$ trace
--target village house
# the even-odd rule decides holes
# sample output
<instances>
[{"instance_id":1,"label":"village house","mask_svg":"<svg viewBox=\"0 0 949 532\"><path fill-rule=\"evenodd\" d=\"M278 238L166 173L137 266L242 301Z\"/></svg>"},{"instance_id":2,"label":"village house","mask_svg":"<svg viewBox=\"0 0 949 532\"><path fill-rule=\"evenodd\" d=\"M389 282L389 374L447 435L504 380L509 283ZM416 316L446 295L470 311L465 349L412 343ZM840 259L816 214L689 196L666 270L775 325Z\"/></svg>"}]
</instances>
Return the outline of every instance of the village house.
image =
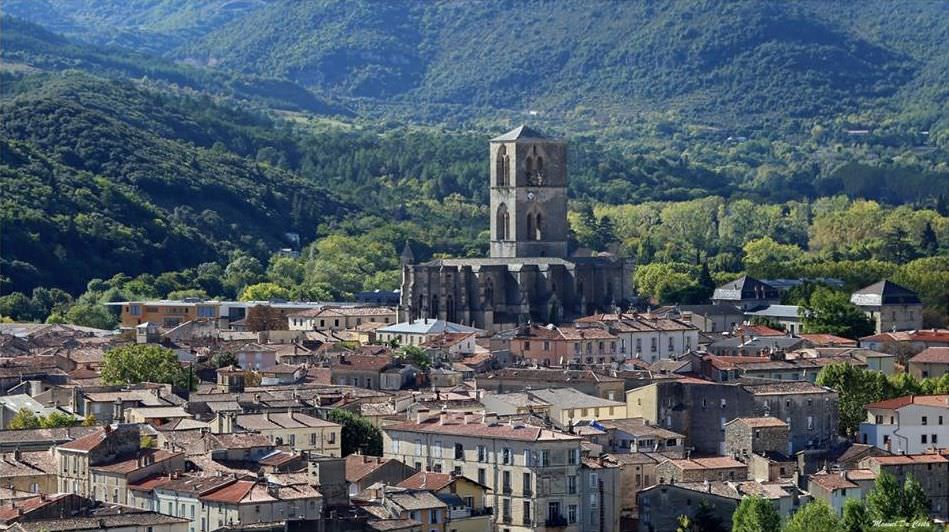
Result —
<instances>
[{"instance_id":1,"label":"village house","mask_svg":"<svg viewBox=\"0 0 949 532\"><path fill-rule=\"evenodd\" d=\"M869 349L899 356L903 359L908 359L926 349L932 347L949 347L949 329L920 329L906 331L884 332L860 338L860 346Z\"/></svg>"},{"instance_id":2,"label":"village house","mask_svg":"<svg viewBox=\"0 0 949 532\"><path fill-rule=\"evenodd\" d=\"M919 454L931 449L949 448L949 394L941 395L912 395L876 402L866 405L867 419L859 425L861 442L898 454Z\"/></svg>"},{"instance_id":3,"label":"village house","mask_svg":"<svg viewBox=\"0 0 949 532\"><path fill-rule=\"evenodd\" d=\"M586 331L591 328L601 328L617 338L617 351L615 356L617 360L635 359L650 362L677 356L697 348L699 344L698 338L699 328L688 321L660 316L656 314L622 313L597 314L581 318L574 322L579 331Z\"/></svg>"},{"instance_id":4,"label":"village house","mask_svg":"<svg viewBox=\"0 0 949 532\"><path fill-rule=\"evenodd\" d=\"M871 469L850 469L852 470L828 471L822 471L808 476L807 485L809 492L814 499L823 501L829 505L838 515L842 515L844 503L849 499L863 500L874 486L876 475Z\"/></svg>"},{"instance_id":5,"label":"village house","mask_svg":"<svg viewBox=\"0 0 949 532\"><path fill-rule=\"evenodd\" d=\"M231 525L251 525L259 523L269 523L284 526L287 521L304 520L314 521L321 518L323 504L322 497L316 489L307 484L280 485L264 481L244 480L242 479L198 496L201 506L202 518L207 520L209 530Z\"/></svg>"},{"instance_id":6,"label":"village house","mask_svg":"<svg viewBox=\"0 0 949 532\"><path fill-rule=\"evenodd\" d=\"M276 446L285 445L296 450L310 451L332 456L341 456L341 426L331 422L305 414L291 411L281 412L266 411L260 414L246 414L220 413L210 423L212 430L224 433L235 433L243 431L256 432L266 437Z\"/></svg>"},{"instance_id":7,"label":"village house","mask_svg":"<svg viewBox=\"0 0 949 532\"><path fill-rule=\"evenodd\" d=\"M478 375L476 379L477 388L499 393L529 389L546 388L560 388L569 387L586 394L610 400L622 400L624 392L624 380L590 370L572 370L517 368L506 368L492 372Z\"/></svg>"},{"instance_id":8,"label":"village house","mask_svg":"<svg viewBox=\"0 0 949 532\"><path fill-rule=\"evenodd\" d=\"M287 315L289 330L321 331L339 331L355 329L366 324L392 324L396 322L396 310L390 307L362 306L340 307L326 307L309 309Z\"/></svg>"},{"instance_id":9,"label":"village house","mask_svg":"<svg viewBox=\"0 0 949 532\"><path fill-rule=\"evenodd\" d=\"M364 354L347 354L339 354L330 364L332 383L338 385L347 385L374 390L382 390L382 376L385 371L395 365L393 358L387 354L372 355Z\"/></svg>"},{"instance_id":10,"label":"village house","mask_svg":"<svg viewBox=\"0 0 949 532\"><path fill-rule=\"evenodd\" d=\"M359 454L351 454L345 458L345 476L349 486L348 490L351 497L377 483L382 483L388 485L396 485L415 474L416 470L408 466L399 460Z\"/></svg>"},{"instance_id":11,"label":"village house","mask_svg":"<svg viewBox=\"0 0 949 532\"><path fill-rule=\"evenodd\" d=\"M549 405L548 412L553 423L561 429L568 428L582 420L615 420L627 418L626 402L613 401L586 394L569 387L567 388L552 388L532 390L525 393Z\"/></svg>"},{"instance_id":12,"label":"village house","mask_svg":"<svg viewBox=\"0 0 949 532\"><path fill-rule=\"evenodd\" d=\"M413 465L419 471L450 472L470 478L491 489L491 504L497 526L514 530L522 530L540 526L562 526L577 531L590 509L589 500L581 500L578 482L580 478L580 437L514 422L501 424L494 415L442 413L434 416L419 414L417 419L384 427L384 455Z\"/></svg>"},{"instance_id":13,"label":"village house","mask_svg":"<svg viewBox=\"0 0 949 532\"><path fill-rule=\"evenodd\" d=\"M376 330L376 337L379 342L390 343L394 341L403 346L409 345L420 346L432 339L446 333L472 333L480 336L484 334L484 330L444 320L431 318L420 318L412 321L393 324Z\"/></svg>"},{"instance_id":14,"label":"village house","mask_svg":"<svg viewBox=\"0 0 949 532\"><path fill-rule=\"evenodd\" d=\"M949 373L949 347L929 347L911 358L908 363L908 373L914 377L919 379L930 378L940 378Z\"/></svg>"},{"instance_id":15,"label":"village house","mask_svg":"<svg viewBox=\"0 0 949 532\"><path fill-rule=\"evenodd\" d=\"M649 424L642 418L623 418L625 419L599 420L595 423L606 432L607 437L606 446L610 453L632 453L643 452L662 453L668 456L681 455L685 450L685 436L658 426Z\"/></svg>"},{"instance_id":16,"label":"village house","mask_svg":"<svg viewBox=\"0 0 949 532\"><path fill-rule=\"evenodd\" d=\"M874 322L876 333L921 329L923 322L923 305L916 293L891 281L885 279L855 291L851 296L851 302L862 310Z\"/></svg>"},{"instance_id":17,"label":"village house","mask_svg":"<svg viewBox=\"0 0 949 532\"><path fill-rule=\"evenodd\" d=\"M748 465L729 457L715 456L713 457L673 459L660 462L656 469L659 483L699 482L708 481L742 481L748 479Z\"/></svg>"},{"instance_id":18,"label":"village house","mask_svg":"<svg viewBox=\"0 0 949 532\"><path fill-rule=\"evenodd\" d=\"M911 454L891 456L872 456L864 458L860 463L861 468L872 470L875 475L879 475L883 472L887 472L895 477L899 485L903 485L907 477L912 476L920 483L926 496L931 516L943 520L949 519L949 459L941 454L929 453L925 454Z\"/></svg>"},{"instance_id":19,"label":"village house","mask_svg":"<svg viewBox=\"0 0 949 532\"><path fill-rule=\"evenodd\" d=\"M745 313L735 305L722 303L721 304L678 305L661 307L652 312L659 317L671 318L692 324L702 333L714 333L731 332L745 320Z\"/></svg>"},{"instance_id":20,"label":"village house","mask_svg":"<svg viewBox=\"0 0 949 532\"><path fill-rule=\"evenodd\" d=\"M780 293L776 288L750 276L743 276L715 289L711 299L713 304L738 306L742 311L752 310L780 303Z\"/></svg>"}]
</instances>

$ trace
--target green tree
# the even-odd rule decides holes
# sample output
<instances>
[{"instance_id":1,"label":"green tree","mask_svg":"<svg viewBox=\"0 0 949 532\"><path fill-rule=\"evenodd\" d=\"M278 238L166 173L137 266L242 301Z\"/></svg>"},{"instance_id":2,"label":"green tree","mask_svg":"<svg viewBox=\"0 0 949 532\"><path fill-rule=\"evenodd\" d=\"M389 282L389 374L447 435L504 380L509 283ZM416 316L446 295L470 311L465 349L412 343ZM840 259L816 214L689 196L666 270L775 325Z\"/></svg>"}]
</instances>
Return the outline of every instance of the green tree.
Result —
<instances>
[{"instance_id":1,"label":"green tree","mask_svg":"<svg viewBox=\"0 0 949 532\"><path fill-rule=\"evenodd\" d=\"M240 297L240 301L267 301L279 299L288 299L290 295L289 291L285 288L274 283L268 282L264 282L246 286L241 292Z\"/></svg>"},{"instance_id":2,"label":"green tree","mask_svg":"<svg viewBox=\"0 0 949 532\"><path fill-rule=\"evenodd\" d=\"M342 426L342 455L346 456L358 451L365 455L382 456L382 432L365 418L349 411L336 408L330 411L327 415L327 419Z\"/></svg>"},{"instance_id":3,"label":"green tree","mask_svg":"<svg viewBox=\"0 0 949 532\"><path fill-rule=\"evenodd\" d=\"M41 424L39 417L34 414L29 408L21 408L10 421L8 427L12 430L19 430L40 428Z\"/></svg>"},{"instance_id":4,"label":"green tree","mask_svg":"<svg viewBox=\"0 0 949 532\"><path fill-rule=\"evenodd\" d=\"M166 298L172 300L182 300L188 298L206 299L209 297L207 292L202 289L183 289L181 290L174 290L166 294Z\"/></svg>"},{"instance_id":5,"label":"green tree","mask_svg":"<svg viewBox=\"0 0 949 532\"><path fill-rule=\"evenodd\" d=\"M800 308L804 331L808 333L826 333L851 338L859 338L873 333L874 326L870 319L857 307L850 302L847 294L823 287L816 287L807 303Z\"/></svg>"},{"instance_id":6,"label":"green tree","mask_svg":"<svg viewBox=\"0 0 949 532\"><path fill-rule=\"evenodd\" d=\"M902 495L902 491L895 477L882 470L875 480L874 486L867 495L866 499L868 511L873 519L884 522L892 522L901 518L903 509L901 499Z\"/></svg>"},{"instance_id":7,"label":"green tree","mask_svg":"<svg viewBox=\"0 0 949 532\"><path fill-rule=\"evenodd\" d=\"M919 247L923 254L930 256L937 255L939 248L939 243L938 238L932 226L931 222L927 221L921 234L920 239Z\"/></svg>"},{"instance_id":8,"label":"green tree","mask_svg":"<svg viewBox=\"0 0 949 532\"><path fill-rule=\"evenodd\" d=\"M32 321L35 315L33 303L29 297L19 292L15 292L10 294L0 297L0 315L9 317L16 321Z\"/></svg>"},{"instance_id":9,"label":"green tree","mask_svg":"<svg viewBox=\"0 0 949 532\"><path fill-rule=\"evenodd\" d=\"M232 353L228 351L221 351L214 355L212 359L215 368L221 368L231 366L238 366L238 360L236 356Z\"/></svg>"},{"instance_id":10,"label":"green tree","mask_svg":"<svg viewBox=\"0 0 949 532\"><path fill-rule=\"evenodd\" d=\"M48 428L69 427L74 426L80 423L79 419L72 415L61 412L53 412L46 416L39 419L41 429L42 428Z\"/></svg>"},{"instance_id":11,"label":"green tree","mask_svg":"<svg viewBox=\"0 0 949 532\"><path fill-rule=\"evenodd\" d=\"M234 295L239 294L246 286L263 281L263 268L259 260L251 256L244 254L238 254L227 266L224 271L224 284Z\"/></svg>"},{"instance_id":12,"label":"green tree","mask_svg":"<svg viewBox=\"0 0 949 532\"><path fill-rule=\"evenodd\" d=\"M804 252L797 246L792 244L780 244L770 237L766 236L749 242L743 246L745 270L750 275L760 277L769 277L780 272L785 263L789 263L798 260L804 256Z\"/></svg>"},{"instance_id":13,"label":"green tree","mask_svg":"<svg viewBox=\"0 0 949 532\"><path fill-rule=\"evenodd\" d=\"M864 501L856 498L847 498L843 507L843 514L841 524L844 532L869 532L872 525L872 520L868 512Z\"/></svg>"},{"instance_id":14,"label":"green tree","mask_svg":"<svg viewBox=\"0 0 949 532\"><path fill-rule=\"evenodd\" d=\"M912 475L908 475L904 482L901 503L901 514L907 521L924 520L928 520L929 510L928 499L921 485Z\"/></svg>"},{"instance_id":15,"label":"green tree","mask_svg":"<svg viewBox=\"0 0 949 532\"><path fill-rule=\"evenodd\" d=\"M111 349L105 353L101 374L102 381L108 384L132 384L146 382L171 384L181 387L188 387L188 372L179 362L174 351L152 344L132 344Z\"/></svg>"},{"instance_id":16,"label":"green tree","mask_svg":"<svg viewBox=\"0 0 949 532\"><path fill-rule=\"evenodd\" d=\"M779 532L781 525L781 518L773 503L759 496L753 496L742 499L733 515L732 532Z\"/></svg>"},{"instance_id":17,"label":"green tree","mask_svg":"<svg viewBox=\"0 0 949 532\"><path fill-rule=\"evenodd\" d=\"M78 303L70 307L63 317L66 323L106 330L113 330L118 324L118 317L102 304L96 303Z\"/></svg>"},{"instance_id":18,"label":"green tree","mask_svg":"<svg viewBox=\"0 0 949 532\"><path fill-rule=\"evenodd\" d=\"M818 385L830 387L838 393L839 417L839 432L846 437L856 433L860 423L866 419L865 405L885 398L888 394L888 383L886 377L877 372L868 372L848 364L828 364L818 374L816 381Z\"/></svg>"},{"instance_id":19,"label":"green tree","mask_svg":"<svg viewBox=\"0 0 949 532\"><path fill-rule=\"evenodd\" d=\"M840 526L840 520L832 509L824 501L815 499L806 504L792 515L784 527L784 532L836 532Z\"/></svg>"},{"instance_id":20,"label":"green tree","mask_svg":"<svg viewBox=\"0 0 949 532\"><path fill-rule=\"evenodd\" d=\"M634 274L634 284L637 291L640 295L648 297L658 303L675 302L670 300L672 295L687 289L694 284L691 264L683 263L652 263L636 267Z\"/></svg>"},{"instance_id":21,"label":"green tree","mask_svg":"<svg viewBox=\"0 0 949 532\"><path fill-rule=\"evenodd\" d=\"M417 346L411 345L402 348L399 352L399 357L411 364L424 370L428 369L431 365L432 361L428 354L426 354L424 350Z\"/></svg>"},{"instance_id":22,"label":"green tree","mask_svg":"<svg viewBox=\"0 0 949 532\"><path fill-rule=\"evenodd\" d=\"M96 416L93 414L87 414L84 418L82 422L82 426L87 427L95 426L97 422Z\"/></svg>"}]
</instances>

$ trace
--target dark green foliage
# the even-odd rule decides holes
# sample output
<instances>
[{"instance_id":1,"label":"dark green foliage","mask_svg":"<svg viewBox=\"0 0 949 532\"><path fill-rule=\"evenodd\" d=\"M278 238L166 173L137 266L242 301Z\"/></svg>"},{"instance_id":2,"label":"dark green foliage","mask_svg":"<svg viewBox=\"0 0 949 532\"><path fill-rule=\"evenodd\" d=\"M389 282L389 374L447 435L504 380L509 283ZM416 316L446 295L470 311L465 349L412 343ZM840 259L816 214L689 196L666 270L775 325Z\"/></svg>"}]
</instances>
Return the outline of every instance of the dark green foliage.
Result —
<instances>
[{"instance_id":1,"label":"dark green foliage","mask_svg":"<svg viewBox=\"0 0 949 532\"><path fill-rule=\"evenodd\" d=\"M327 414L328 420L342 425L342 455L347 456L357 451L364 455L382 456L382 432L366 419L349 411L340 409L334 409Z\"/></svg>"},{"instance_id":2,"label":"dark green foliage","mask_svg":"<svg viewBox=\"0 0 949 532\"><path fill-rule=\"evenodd\" d=\"M804 332L809 333L826 333L855 339L872 334L874 330L873 324L863 311L849 302L849 294L824 287L817 287L811 294L807 302L800 307Z\"/></svg>"},{"instance_id":3,"label":"dark green foliage","mask_svg":"<svg viewBox=\"0 0 949 532\"><path fill-rule=\"evenodd\" d=\"M417 346L408 345L401 348L398 353L398 357L403 359L408 363L413 365L423 370L428 369L432 363L431 358L424 350Z\"/></svg>"},{"instance_id":4,"label":"dark green foliage","mask_svg":"<svg viewBox=\"0 0 949 532\"><path fill-rule=\"evenodd\" d=\"M848 498L844 504L841 525L844 532L868 532L872 525L872 519L868 512L864 501L856 498Z\"/></svg>"},{"instance_id":5,"label":"dark green foliage","mask_svg":"<svg viewBox=\"0 0 949 532\"><path fill-rule=\"evenodd\" d=\"M875 520L883 522L893 522L903 517L902 512L902 491L895 477L884 471L877 475L874 486L867 495L866 499L868 509L870 514Z\"/></svg>"}]
</instances>

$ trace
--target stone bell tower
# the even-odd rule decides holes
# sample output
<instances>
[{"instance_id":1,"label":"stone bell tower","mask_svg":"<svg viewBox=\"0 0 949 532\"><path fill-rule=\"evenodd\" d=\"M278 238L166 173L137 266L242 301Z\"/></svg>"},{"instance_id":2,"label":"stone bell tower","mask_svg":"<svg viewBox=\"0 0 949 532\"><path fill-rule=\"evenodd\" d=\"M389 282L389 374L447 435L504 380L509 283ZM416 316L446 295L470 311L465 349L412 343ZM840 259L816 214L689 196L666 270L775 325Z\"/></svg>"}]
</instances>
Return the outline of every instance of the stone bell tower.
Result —
<instances>
[{"instance_id":1,"label":"stone bell tower","mask_svg":"<svg viewBox=\"0 0 949 532\"><path fill-rule=\"evenodd\" d=\"M567 255L567 219L566 142L549 138L523 125L490 141L490 188L491 236L490 253L492 258L550 257L564 259Z\"/></svg>"}]
</instances>

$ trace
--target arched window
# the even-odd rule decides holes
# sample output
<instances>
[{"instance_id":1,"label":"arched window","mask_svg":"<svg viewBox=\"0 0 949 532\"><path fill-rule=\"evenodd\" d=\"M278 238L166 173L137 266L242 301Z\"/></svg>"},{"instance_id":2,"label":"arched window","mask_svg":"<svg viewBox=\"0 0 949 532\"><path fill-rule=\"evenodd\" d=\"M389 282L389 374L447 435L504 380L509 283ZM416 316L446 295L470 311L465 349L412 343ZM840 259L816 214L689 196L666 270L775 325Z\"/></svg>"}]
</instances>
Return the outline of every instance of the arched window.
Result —
<instances>
[{"instance_id":1,"label":"arched window","mask_svg":"<svg viewBox=\"0 0 949 532\"><path fill-rule=\"evenodd\" d=\"M455 306L453 297L450 295L446 297L446 320L452 322L457 322L456 317Z\"/></svg>"},{"instance_id":2,"label":"arched window","mask_svg":"<svg viewBox=\"0 0 949 532\"><path fill-rule=\"evenodd\" d=\"M433 295L431 298L430 318L438 319L439 307L439 299L437 295Z\"/></svg>"},{"instance_id":3,"label":"arched window","mask_svg":"<svg viewBox=\"0 0 949 532\"><path fill-rule=\"evenodd\" d=\"M532 214L528 212L526 219L526 223L527 239L532 241L534 238L534 218Z\"/></svg>"},{"instance_id":4,"label":"arched window","mask_svg":"<svg viewBox=\"0 0 949 532\"><path fill-rule=\"evenodd\" d=\"M534 239L540 241L543 237L542 229L543 231L543 219L541 213L536 213L536 219L534 225Z\"/></svg>"},{"instance_id":5,"label":"arched window","mask_svg":"<svg viewBox=\"0 0 949 532\"><path fill-rule=\"evenodd\" d=\"M506 146L501 145L497 151L496 162L496 171L495 176L496 182L496 186L507 186L508 164L507 166L508 158L506 152Z\"/></svg>"},{"instance_id":6,"label":"arched window","mask_svg":"<svg viewBox=\"0 0 949 532\"><path fill-rule=\"evenodd\" d=\"M498 208L496 216L496 240L507 240L509 237L509 214L505 204L502 203Z\"/></svg>"},{"instance_id":7,"label":"arched window","mask_svg":"<svg viewBox=\"0 0 949 532\"><path fill-rule=\"evenodd\" d=\"M493 279L487 278L485 282L484 291L484 305L494 305L494 286Z\"/></svg>"},{"instance_id":8,"label":"arched window","mask_svg":"<svg viewBox=\"0 0 949 532\"><path fill-rule=\"evenodd\" d=\"M533 181L534 173L534 161L532 157L528 156L526 160L526 176L529 183Z\"/></svg>"}]
</instances>

